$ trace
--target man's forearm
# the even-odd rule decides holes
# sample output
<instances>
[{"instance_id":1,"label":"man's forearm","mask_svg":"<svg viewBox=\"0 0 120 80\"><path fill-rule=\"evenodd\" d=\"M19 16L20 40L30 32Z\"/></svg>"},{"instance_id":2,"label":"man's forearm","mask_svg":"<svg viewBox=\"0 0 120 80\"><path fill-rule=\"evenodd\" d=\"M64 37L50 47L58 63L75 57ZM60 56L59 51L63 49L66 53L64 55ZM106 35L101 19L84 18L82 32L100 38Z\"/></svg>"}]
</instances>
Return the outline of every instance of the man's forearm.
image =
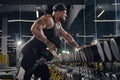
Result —
<instances>
[{"instance_id":1,"label":"man's forearm","mask_svg":"<svg viewBox=\"0 0 120 80\"><path fill-rule=\"evenodd\" d=\"M65 35L65 38L70 45L74 47L77 47L78 45L71 35L69 33Z\"/></svg>"},{"instance_id":2,"label":"man's forearm","mask_svg":"<svg viewBox=\"0 0 120 80\"><path fill-rule=\"evenodd\" d=\"M40 33L39 35L35 35L36 38L45 44L49 43L48 42L48 39L42 35Z\"/></svg>"},{"instance_id":3,"label":"man's forearm","mask_svg":"<svg viewBox=\"0 0 120 80\"><path fill-rule=\"evenodd\" d=\"M78 44L74 41L68 43L70 44L70 45L74 47L78 47Z\"/></svg>"},{"instance_id":4,"label":"man's forearm","mask_svg":"<svg viewBox=\"0 0 120 80\"><path fill-rule=\"evenodd\" d=\"M32 30L33 35L39 40L45 44L47 45L49 41L41 30L38 31L40 32L35 31L37 32L33 31Z\"/></svg>"}]
</instances>

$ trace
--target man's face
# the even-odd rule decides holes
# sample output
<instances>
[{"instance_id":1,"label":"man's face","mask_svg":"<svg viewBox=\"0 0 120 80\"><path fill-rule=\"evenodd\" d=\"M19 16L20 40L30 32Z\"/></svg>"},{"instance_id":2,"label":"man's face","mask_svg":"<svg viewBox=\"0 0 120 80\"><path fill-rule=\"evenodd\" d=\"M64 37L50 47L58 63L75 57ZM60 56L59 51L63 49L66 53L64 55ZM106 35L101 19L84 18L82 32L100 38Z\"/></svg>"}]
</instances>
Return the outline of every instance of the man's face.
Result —
<instances>
[{"instance_id":1,"label":"man's face","mask_svg":"<svg viewBox=\"0 0 120 80\"><path fill-rule=\"evenodd\" d=\"M65 21L66 21L67 13L67 11L65 10L63 11L59 11L59 16L60 20Z\"/></svg>"}]
</instances>

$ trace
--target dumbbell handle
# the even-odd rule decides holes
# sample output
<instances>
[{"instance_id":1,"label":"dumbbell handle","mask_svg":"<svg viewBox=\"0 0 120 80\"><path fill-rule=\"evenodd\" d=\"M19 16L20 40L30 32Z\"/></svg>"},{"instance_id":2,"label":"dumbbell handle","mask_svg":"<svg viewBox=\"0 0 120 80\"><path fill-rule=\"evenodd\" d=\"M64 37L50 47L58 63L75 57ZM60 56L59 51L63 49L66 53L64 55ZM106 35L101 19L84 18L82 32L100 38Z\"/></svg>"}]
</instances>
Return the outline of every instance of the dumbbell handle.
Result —
<instances>
[{"instance_id":1,"label":"dumbbell handle","mask_svg":"<svg viewBox=\"0 0 120 80\"><path fill-rule=\"evenodd\" d=\"M57 54L55 50L51 50L53 51L49 51L57 58L60 58Z\"/></svg>"},{"instance_id":2,"label":"dumbbell handle","mask_svg":"<svg viewBox=\"0 0 120 80\"><path fill-rule=\"evenodd\" d=\"M58 56L55 50L49 50L47 47L46 49L50 51L54 56L55 57L59 59L61 57L59 56Z\"/></svg>"}]
</instances>

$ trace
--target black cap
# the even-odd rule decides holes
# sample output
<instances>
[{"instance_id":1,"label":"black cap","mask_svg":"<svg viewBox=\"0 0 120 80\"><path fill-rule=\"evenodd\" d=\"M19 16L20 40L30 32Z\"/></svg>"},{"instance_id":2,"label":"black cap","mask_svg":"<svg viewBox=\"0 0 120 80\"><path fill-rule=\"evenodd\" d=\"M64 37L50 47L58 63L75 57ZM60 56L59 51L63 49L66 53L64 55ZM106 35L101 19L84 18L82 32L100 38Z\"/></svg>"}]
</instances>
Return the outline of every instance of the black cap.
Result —
<instances>
[{"instance_id":1,"label":"black cap","mask_svg":"<svg viewBox=\"0 0 120 80\"><path fill-rule=\"evenodd\" d=\"M54 5L52 9L54 10L52 11L60 11L67 10L67 6L66 8L65 4L61 3L58 3Z\"/></svg>"}]
</instances>

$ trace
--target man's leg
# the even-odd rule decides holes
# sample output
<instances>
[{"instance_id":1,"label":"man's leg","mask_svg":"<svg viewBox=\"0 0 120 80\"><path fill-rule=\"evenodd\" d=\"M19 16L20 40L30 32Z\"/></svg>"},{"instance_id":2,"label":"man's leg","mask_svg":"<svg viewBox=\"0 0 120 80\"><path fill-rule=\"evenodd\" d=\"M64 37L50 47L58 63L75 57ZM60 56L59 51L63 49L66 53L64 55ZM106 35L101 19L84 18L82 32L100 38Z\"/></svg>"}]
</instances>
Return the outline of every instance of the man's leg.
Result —
<instances>
[{"instance_id":1,"label":"man's leg","mask_svg":"<svg viewBox=\"0 0 120 80\"><path fill-rule=\"evenodd\" d=\"M26 70L21 66L20 67L16 78L18 79L16 80L30 80L30 79L32 75L32 69Z\"/></svg>"},{"instance_id":2,"label":"man's leg","mask_svg":"<svg viewBox=\"0 0 120 80\"><path fill-rule=\"evenodd\" d=\"M26 70L25 72L24 79L22 80L30 80L32 75L32 74L31 70Z\"/></svg>"},{"instance_id":3,"label":"man's leg","mask_svg":"<svg viewBox=\"0 0 120 80\"><path fill-rule=\"evenodd\" d=\"M34 72L35 78L41 78L41 80L49 80L50 76L50 74L47 64L41 64L43 65L39 65Z\"/></svg>"}]
</instances>

